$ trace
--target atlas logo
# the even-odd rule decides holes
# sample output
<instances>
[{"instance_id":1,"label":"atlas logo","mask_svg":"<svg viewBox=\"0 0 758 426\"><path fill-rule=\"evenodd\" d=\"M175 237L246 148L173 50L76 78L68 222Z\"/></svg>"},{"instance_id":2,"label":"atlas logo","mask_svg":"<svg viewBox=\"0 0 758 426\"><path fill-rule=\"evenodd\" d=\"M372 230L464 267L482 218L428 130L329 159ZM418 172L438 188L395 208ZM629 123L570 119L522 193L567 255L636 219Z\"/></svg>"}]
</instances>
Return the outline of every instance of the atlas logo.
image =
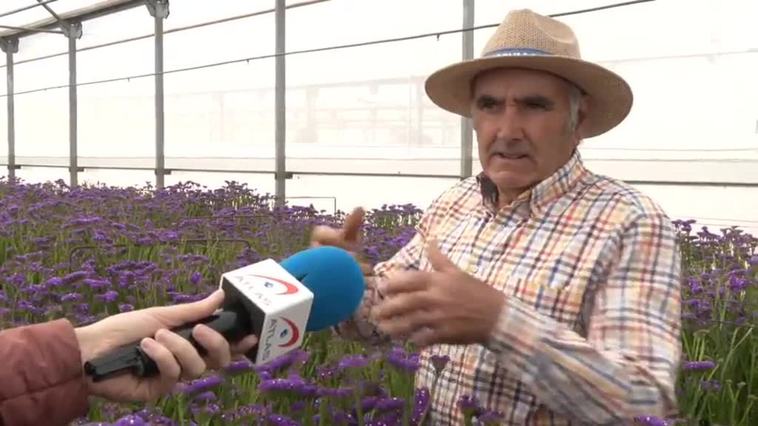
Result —
<instances>
[{"instance_id":1,"label":"atlas logo","mask_svg":"<svg viewBox=\"0 0 758 426\"><path fill-rule=\"evenodd\" d=\"M265 333L265 338L262 346L264 357L267 359L271 357L271 350L274 345L280 348L289 348L297 344L300 337L300 331L296 324L291 320L284 317L271 319Z\"/></svg>"},{"instance_id":2,"label":"atlas logo","mask_svg":"<svg viewBox=\"0 0 758 426\"><path fill-rule=\"evenodd\" d=\"M253 291L264 289L265 293L273 295L289 295L297 293L299 289L296 285L287 281L277 278L255 274L247 274L239 276L242 285Z\"/></svg>"},{"instance_id":3,"label":"atlas logo","mask_svg":"<svg viewBox=\"0 0 758 426\"><path fill-rule=\"evenodd\" d=\"M279 333L279 340L285 342L279 344L279 348L287 348L291 347L297 343L299 339L300 335L300 331L296 324L291 320L282 316L282 320L284 321L284 325Z\"/></svg>"}]
</instances>

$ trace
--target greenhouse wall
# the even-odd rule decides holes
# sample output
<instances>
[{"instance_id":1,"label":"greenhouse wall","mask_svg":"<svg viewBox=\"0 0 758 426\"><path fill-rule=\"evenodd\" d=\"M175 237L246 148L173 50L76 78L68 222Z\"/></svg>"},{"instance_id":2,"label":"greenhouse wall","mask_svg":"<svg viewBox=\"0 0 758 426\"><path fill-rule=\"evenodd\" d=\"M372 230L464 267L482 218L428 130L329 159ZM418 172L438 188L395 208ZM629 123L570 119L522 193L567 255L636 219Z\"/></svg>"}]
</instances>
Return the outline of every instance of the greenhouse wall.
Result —
<instances>
[{"instance_id":1,"label":"greenhouse wall","mask_svg":"<svg viewBox=\"0 0 758 426\"><path fill-rule=\"evenodd\" d=\"M460 0L329 0L286 10L286 168L293 176L285 182L289 203L307 203L326 210L409 202L423 207L461 175L461 119L434 106L424 92L424 78L435 70L463 57L462 32L464 16L464 2ZM635 93L634 109L626 121L608 134L584 141L579 150L591 170L628 181L656 199L673 218L692 219L712 227L736 225L758 233L758 43L758 3L751 1L673 0L648 2L562 17L577 32L584 57L609 67L629 80ZM170 14L164 24L165 148L166 186L189 180L213 187L233 179L272 194L275 190L275 59L275 1L170 2ZM83 36L77 41L78 145L79 184L155 185L155 104L153 19L143 5L83 23ZM15 130L16 176L30 183L69 178L68 77L67 38L59 34L37 34L22 38L15 58ZM527 7L548 15L605 5L601 1L478 1L474 3L474 38L475 57L509 9ZM7 109L0 107L0 162L7 164ZM425 34L429 36L303 53L297 52ZM34 21L30 13L13 15L12 26ZM206 25L201 24L247 14L254 16ZM480 171L474 142L472 172ZM72 0L66 8L86 4ZM374 173L398 176L357 176ZM131 38L136 40L98 47Z\"/></svg>"}]
</instances>

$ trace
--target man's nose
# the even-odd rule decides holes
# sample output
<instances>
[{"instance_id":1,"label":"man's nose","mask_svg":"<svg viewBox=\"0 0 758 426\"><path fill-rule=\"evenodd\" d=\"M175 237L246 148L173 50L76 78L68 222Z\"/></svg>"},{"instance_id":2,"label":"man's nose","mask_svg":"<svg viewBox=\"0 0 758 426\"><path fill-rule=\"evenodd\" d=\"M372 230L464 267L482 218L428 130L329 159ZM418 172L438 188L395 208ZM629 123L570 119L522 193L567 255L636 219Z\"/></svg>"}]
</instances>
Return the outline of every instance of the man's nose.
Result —
<instances>
[{"instance_id":1,"label":"man's nose","mask_svg":"<svg viewBox=\"0 0 758 426\"><path fill-rule=\"evenodd\" d=\"M521 117L517 107L513 105L508 105L498 117L498 130L497 135L498 139L506 140L521 139L524 137L523 126L523 118Z\"/></svg>"}]
</instances>

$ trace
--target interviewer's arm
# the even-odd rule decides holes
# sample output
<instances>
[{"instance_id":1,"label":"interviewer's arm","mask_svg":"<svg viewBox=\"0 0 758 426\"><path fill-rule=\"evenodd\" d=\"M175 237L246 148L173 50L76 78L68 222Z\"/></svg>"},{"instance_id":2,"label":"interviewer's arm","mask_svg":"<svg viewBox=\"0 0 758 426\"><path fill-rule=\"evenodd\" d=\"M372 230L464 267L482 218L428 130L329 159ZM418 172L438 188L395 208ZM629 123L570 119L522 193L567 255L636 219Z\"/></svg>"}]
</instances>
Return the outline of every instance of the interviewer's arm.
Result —
<instances>
[{"instance_id":1,"label":"interviewer's arm","mask_svg":"<svg viewBox=\"0 0 758 426\"><path fill-rule=\"evenodd\" d=\"M0 332L0 413L0 425L7 426L41 425L62 425L88 413L87 386L82 373L82 365L79 345L73 326L66 320L62 319L46 323L16 328Z\"/></svg>"}]
</instances>

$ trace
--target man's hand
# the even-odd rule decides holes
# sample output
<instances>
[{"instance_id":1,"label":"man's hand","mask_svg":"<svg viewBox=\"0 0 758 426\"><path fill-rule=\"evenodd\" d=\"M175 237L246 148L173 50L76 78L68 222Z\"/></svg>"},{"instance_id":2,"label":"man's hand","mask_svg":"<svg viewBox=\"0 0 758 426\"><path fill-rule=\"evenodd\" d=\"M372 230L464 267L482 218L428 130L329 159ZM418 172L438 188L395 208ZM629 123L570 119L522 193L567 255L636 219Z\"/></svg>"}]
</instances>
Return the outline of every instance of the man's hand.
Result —
<instances>
[{"instance_id":1,"label":"man's hand","mask_svg":"<svg viewBox=\"0 0 758 426\"><path fill-rule=\"evenodd\" d=\"M79 342L83 363L126 344L140 340L141 347L149 357L156 362L161 375L144 379L127 374L95 383L88 379L88 386L91 394L120 402L151 401L171 391L178 380L196 378L209 368L214 369L227 366L232 358L245 353L257 344L257 336L249 336L231 347L219 333L204 325L197 325L192 333L197 342L207 350L207 355L203 358L189 342L168 329L199 320L212 314L223 305L224 294L221 289L205 299L192 303L163 307L156 307L118 314L85 327L74 329Z\"/></svg>"},{"instance_id":2,"label":"man's hand","mask_svg":"<svg viewBox=\"0 0 758 426\"><path fill-rule=\"evenodd\" d=\"M395 338L407 338L421 347L436 344L467 344L486 343L505 304L504 294L485 283L467 274L461 270L439 251L437 244L433 241L427 245L427 255L434 271L403 271L393 274L382 283L379 289L385 297L385 301L374 309L373 316L378 325L379 330Z\"/></svg>"},{"instance_id":3,"label":"man's hand","mask_svg":"<svg viewBox=\"0 0 758 426\"><path fill-rule=\"evenodd\" d=\"M363 209L359 207L354 209L352 213L347 216L341 229L336 229L325 226L316 226L312 232L311 241L311 247L328 246L333 246L341 248L353 254L365 275L372 275L372 269L370 265L362 259L359 253L362 248L360 238L360 228L363 223L365 213Z\"/></svg>"}]
</instances>

